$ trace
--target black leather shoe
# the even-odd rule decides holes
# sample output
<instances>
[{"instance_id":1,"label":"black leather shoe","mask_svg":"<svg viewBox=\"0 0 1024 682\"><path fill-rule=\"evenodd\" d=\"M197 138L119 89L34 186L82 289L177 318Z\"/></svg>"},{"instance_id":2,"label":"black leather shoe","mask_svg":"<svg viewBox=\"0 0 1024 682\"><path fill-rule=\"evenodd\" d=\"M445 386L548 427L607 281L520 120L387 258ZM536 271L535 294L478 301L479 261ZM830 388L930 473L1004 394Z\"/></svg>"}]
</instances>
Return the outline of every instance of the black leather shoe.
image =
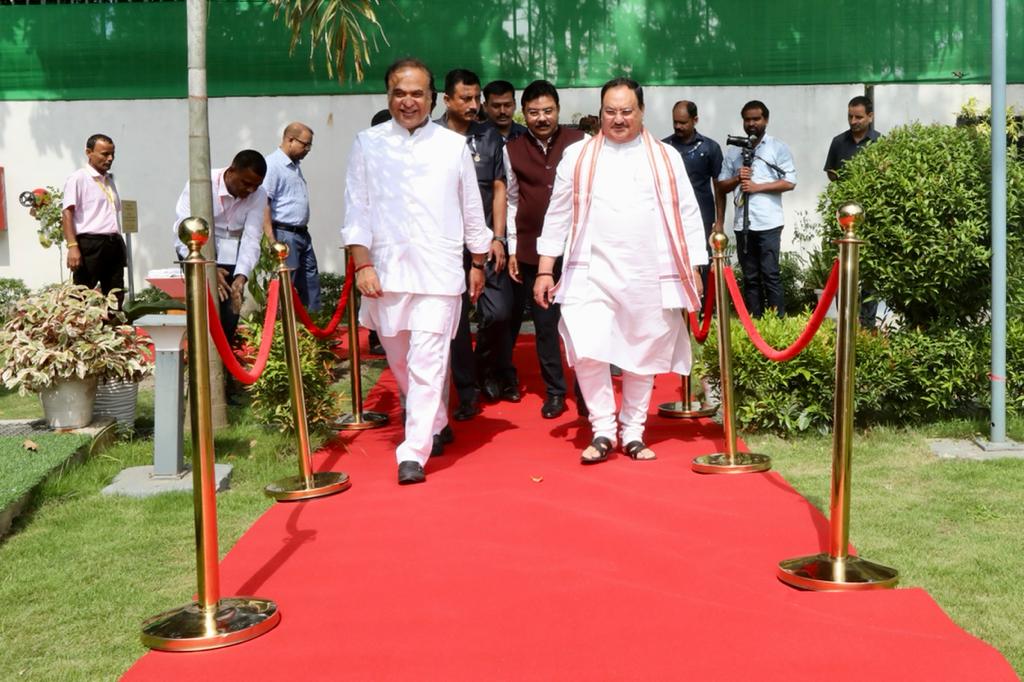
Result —
<instances>
[{"instance_id":1,"label":"black leather shoe","mask_svg":"<svg viewBox=\"0 0 1024 682\"><path fill-rule=\"evenodd\" d=\"M485 400L492 403L496 402L500 399L502 392L497 382L493 379L485 379L481 388L481 394Z\"/></svg>"},{"instance_id":2,"label":"black leather shoe","mask_svg":"<svg viewBox=\"0 0 1024 682\"><path fill-rule=\"evenodd\" d=\"M450 425L446 425L438 434L441 439L442 443L446 445L454 442L454 433Z\"/></svg>"},{"instance_id":3,"label":"black leather shoe","mask_svg":"<svg viewBox=\"0 0 1024 682\"><path fill-rule=\"evenodd\" d=\"M398 483L401 485L415 484L425 482L426 479L423 467L417 461L401 461L398 466Z\"/></svg>"},{"instance_id":4,"label":"black leather shoe","mask_svg":"<svg viewBox=\"0 0 1024 682\"><path fill-rule=\"evenodd\" d=\"M555 396L548 396L543 405L541 411L542 417L546 419L553 419L558 417L566 411L565 396L557 395Z\"/></svg>"},{"instance_id":5,"label":"black leather shoe","mask_svg":"<svg viewBox=\"0 0 1024 682\"><path fill-rule=\"evenodd\" d=\"M440 456L444 454L445 445L452 443L454 440L454 434L450 426L445 426L442 431L433 436L432 447L430 455L434 457Z\"/></svg>"},{"instance_id":6,"label":"black leather shoe","mask_svg":"<svg viewBox=\"0 0 1024 682\"><path fill-rule=\"evenodd\" d=\"M457 421L468 421L481 413L481 408L477 400L472 400L461 404L453 413L453 418Z\"/></svg>"},{"instance_id":7,"label":"black leather shoe","mask_svg":"<svg viewBox=\"0 0 1024 682\"><path fill-rule=\"evenodd\" d=\"M501 389L501 399L508 402L517 403L521 401L522 396L517 385L508 385Z\"/></svg>"},{"instance_id":8,"label":"black leather shoe","mask_svg":"<svg viewBox=\"0 0 1024 682\"><path fill-rule=\"evenodd\" d=\"M368 350L369 355L380 356L385 356L386 354L384 349L382 345L378 343L379 344L369 345Z\"/></svg>"}]
</instances>

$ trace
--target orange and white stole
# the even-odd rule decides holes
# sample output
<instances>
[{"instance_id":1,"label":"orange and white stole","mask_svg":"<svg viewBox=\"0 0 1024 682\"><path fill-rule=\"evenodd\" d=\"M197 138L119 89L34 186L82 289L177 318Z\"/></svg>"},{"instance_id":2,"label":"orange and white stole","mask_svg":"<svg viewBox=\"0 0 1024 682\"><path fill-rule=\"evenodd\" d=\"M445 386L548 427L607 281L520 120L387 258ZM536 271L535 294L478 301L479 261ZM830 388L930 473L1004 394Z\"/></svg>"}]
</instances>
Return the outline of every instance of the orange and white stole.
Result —
<instances>
[{"instance_id":1,"label":"orange and white stole","mask_svg":"<svg viewBox=\"0 0 1024 682\"><path fill-rule=\"evenodd\" d=\"M679 195L676 175L672 168L666 145L659 143L645 128L642 132L643 142L654 179L654 187L670 254L658 254L660 270L659 279L664 283L680 282L687 309L698 310L700 306L695 279L691 265L679 208ZM567 270L587 267L586 257L582 256L581 249L593 194L592 190L599 155L604 143L604 136L600 132L585 143L574 167L572 215L566 261ZM663 296L667 304L678 296ZM670 304L665 307L678 307Z\"/></svg>"}]
</instances>

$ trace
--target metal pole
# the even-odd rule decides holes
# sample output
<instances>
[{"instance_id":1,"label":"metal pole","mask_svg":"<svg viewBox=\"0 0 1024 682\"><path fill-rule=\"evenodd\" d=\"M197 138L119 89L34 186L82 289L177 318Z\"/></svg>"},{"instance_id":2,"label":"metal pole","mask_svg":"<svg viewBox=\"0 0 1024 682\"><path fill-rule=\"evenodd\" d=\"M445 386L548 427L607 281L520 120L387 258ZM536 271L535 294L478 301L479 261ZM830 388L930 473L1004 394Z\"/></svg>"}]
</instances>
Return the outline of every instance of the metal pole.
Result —
<instances>
[{"instance_id":1,"label":"metal pole","mask_svg":"<svg viewBox=\"0 0 1024 682\"><path fill-rule=\"evenodd\" d=\"M289 373L290 398L297 440L299 475L279 480L265 487L265 493L279 501L299 500L325 496L343 491L352 485L347 474L340 472L313 472L307 417L302 380L301 359L299 353L290 268L286 264L289 248L285 243L275 242L271 247L280 263L277 270L286 362ZM263 333L274 333L272 328Z\"/></svg>"},{"instance_id":2,"label":"metal pole","mask_svg":"<svg viewBox=\"0 0 1024 682\"><path fill-rule=\"evenodd\" d=\"M660 417L679 419L693 419L711 416L717 412L717 407L692 409L691 375L682 373L680 391L681 401L668 402L660 404L658 408L658 413ZM682 313L686 335L690 337L690 320L689 311L683 308Z\"/></svg>"},{"instance_id":3,"label":"metal pole","mask_svg":"<svg viewBox=\"0 0 1024 682\"><path fill-rule=\"evenodd\" d=\"M724 233L714 232L710 238L713 254L717 319L718 351L721 380L721 407L725 440L725 452L701 456L694 459L691 465L692 470L699 473L750 473L768 471L771 467L771 460L767 455L738 452L736 444L735 409L732 380L730 319L728 291L725 281L725 255L728 239Z\"/></svg>"},{"instance_id":4,"label":"metal pole","mask_svg":"<svg viewBox=\"0 0 1024 682\"><path fill-rule=\"evenodd\" d=\"M193 501L196 538L198 600L146 620L142 625L142 643L151 648L172 651L194 651L218 648L242 642L265 633L278 624L280 613L273 601L247 597L220 598L213 432L210 393L206 264L200 250L210 237L209 225L200 218L191 217L183 221L179 228L179 238L190 249L185 264L187 303L187 331L190 357L189 388L191 399Z\"/></svg>"},{"instance_id":5,"label":"metal pole","mask_svg":"<svg viewBox=\"0 0 1024 682\"><path fill-rule=\"evenodd\" d=\"M840 276L836 347L832 474L830 512L829 553L787 559L779 563L777 575L783 582L799 588L824 591L864 590L893 587L898 580L898 573L893 569L848 554L849 534L850 484L854 412L855 360L855 345L859 313L859 247L864 242L856 238L856 229L863 221L863 208L852 201L839 207L838 220L845 233L838 241Z\"/></svg>"},{"instance_id":6,"label":"metal pole","mask_svg":"<svg viewBox=\"0 0 1024 682\"><path fill-rule=\"evenodd\" d=\"M1006 134L1006 0L992 0L991 43L992 47L991 88L991 245L992 254L991 275L992 300L991 305L991 376L990 443L1004 443L1006 439L1006 366L1007 287L1006 276L1006 208L1007 199L1006 170L1007 139Z\"/></svg>"},{"instance_id":7,"label":"metal pole","mask_svg":"<svg viewBox=\"0 0 1024 682\"><path fill-rule=\"evenodd\" d=\"M363 430L381 427L387 424L388 420L387 415L375 412L364 412L361 381L361 366L359 345L358 322L355 288L353 286L348 301L348 331L352 413L344 416L334 425L340 430Z\"/></svg>"}]
</instances>

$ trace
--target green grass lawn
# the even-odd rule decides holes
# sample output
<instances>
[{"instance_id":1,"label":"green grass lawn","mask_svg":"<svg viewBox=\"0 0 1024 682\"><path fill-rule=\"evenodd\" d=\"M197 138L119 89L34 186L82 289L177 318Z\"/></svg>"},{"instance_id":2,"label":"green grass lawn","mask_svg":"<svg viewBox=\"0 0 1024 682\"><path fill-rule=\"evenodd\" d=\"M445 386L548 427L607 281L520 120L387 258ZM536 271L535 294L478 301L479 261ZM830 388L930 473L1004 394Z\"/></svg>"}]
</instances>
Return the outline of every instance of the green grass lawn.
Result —
<instances>
[{"instance_id":1,"label":"green grass lawn","mask_svg":"<svg viewBox=\"0 0 1024 682\"><path fill-rule=\"evenodd\" d=\"M1020 674L1024 674L1024 630L1019 623L1024 607L1024 564L1019 557L1019 535L1024 525L1024 459L1005 459L985 462L939 459L932 455L925 440L932 437L967 437L976 432L983 433L984 425L965 422L949 422L916 429L873 429L856 433L853 455L850 538L860 556L899 570L901 587L924 587L960 626L999 649ZM772 456L774 467L803 495L828 516L831 468L831 436L809 436L787 440L773 436L744 436L751 450ZM1024 442L1024 419L1012 419L1007 430L1010 438ZM807 555L818 548L808 547Z\"/></svg>"},{"instance_id":2,"label":"green grass lawn","mask_svg":"<svg viewBox=\"0 0 1024 682\"><path fill-rule=\"evenodd\" d=\"M55 467L62 464L72 456L78 448L89 442L90 437L77 434L39 434L30 438L6 436L0 438L0 510L14 502L35 486ZM29 441L35 445L35 450L26 446Z\"/></svg>"},{"instance_id":3,"label":"green grass lawn","mask_svg":"<svg viewBox=\"0 0 1024 682\"><path fill-rule=\"evenodd\" d=\"M196 588L192 503L190 494L170 494L142 500L102 496L98 493L122 467L151 463L152 441L142 439L120 443L86 463L49 480L37 505L19 521L16 532L0 546L0 601L7 609L0 623L0 679L51 680L113 680L145 652L138 639L141 620L188 601ZM1018 558L1018 535L1024 523L1024 461L968 462L937 460L927 452L925 437L968 435L979 427L969 423L948 423L917 430L878 429L856 434L854 457L851 539L863 556L899 569L902 585L927 588L956 622L1004 652L1019 673L1024 672L1024 636L1016 623L1024 605L1019 585L1024 584L1024 569ZM223 555L272 502L261 490L267 482L296 473L294 440L251 423L244 408L231 408L231 425L215 436L218 459L235 465L230 491L217 496L220 548ZM761 436L746 437L753 449L772 455L776 469L817 506L828 509L830 438L817 436L786 440ZM151 418L152 397L142 392L140 424ZM1024 441L1024 420L1011 423L1011 437ZM364 379L367 390L375 378L372 373Z\"/></svg>"}]
</instances>

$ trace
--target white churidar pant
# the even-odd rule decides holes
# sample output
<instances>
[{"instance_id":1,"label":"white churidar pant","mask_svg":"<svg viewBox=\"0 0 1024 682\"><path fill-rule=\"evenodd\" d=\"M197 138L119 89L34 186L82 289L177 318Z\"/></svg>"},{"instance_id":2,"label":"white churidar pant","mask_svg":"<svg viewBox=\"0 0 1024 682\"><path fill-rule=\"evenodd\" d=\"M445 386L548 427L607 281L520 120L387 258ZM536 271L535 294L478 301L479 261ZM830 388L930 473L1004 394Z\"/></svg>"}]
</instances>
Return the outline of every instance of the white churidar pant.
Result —
<instances>
[{"instance_id":1,"label":"white churidar pant","mask_svg":"<svg viewBox=\"0 0 1024 682\"><path fill-rule=\"evenodd\" d=\"M589 419L594 437L603 436L616 443L616 425L615 402L609 363L582 357L577 359L575 373L589 411ZM622 406L617 418L621 426L621 438L618 442L624 444L634 441L643 441L644 429L654 382L654 375L638 374L623 369L622 380Z\"/></svg>"},{"instance_id":2,"label":"white churidar pant","mask_svg":"<svg viewBox=\"0 0 1024 682\"><path fill-rule=\"evenodd\" d=\"M405 440L396 449L396 461L415 461L425 466L430 454L434 434L440 433L447 423L447 410L442 396L447 378L450 340L446 335L428 332L403 330L392 336L380 336L381 343L385 350L389 367L395 375L401 393L406 396Z\"/></svg>"}]
</instances>

